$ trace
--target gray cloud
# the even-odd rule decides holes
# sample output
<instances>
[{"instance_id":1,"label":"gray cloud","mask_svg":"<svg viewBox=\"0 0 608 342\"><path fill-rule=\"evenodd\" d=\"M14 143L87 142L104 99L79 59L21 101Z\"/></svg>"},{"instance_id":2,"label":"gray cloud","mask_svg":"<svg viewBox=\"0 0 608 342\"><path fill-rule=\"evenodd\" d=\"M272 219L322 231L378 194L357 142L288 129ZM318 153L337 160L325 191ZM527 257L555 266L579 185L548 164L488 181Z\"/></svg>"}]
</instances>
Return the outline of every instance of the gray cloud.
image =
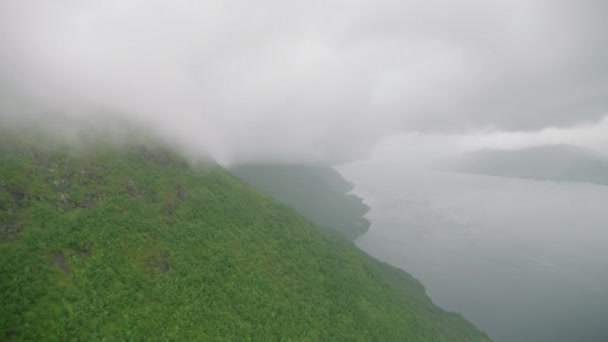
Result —
<instances>
[{"instance_id":1,"label":"gray cloud","mask_svg":"<svg viewBox=\"0 0 608 342\"><path fill-rule=\"evenodd\" d=\"M208 150L221 161L274 160L344 160L365 156L376 142L389 135L411 131L438 133L492 128L498 130L534 130L599 120L608 110L608 31L604 22L608 11L605 1L514 0L506 2L429 0L425 1L369 0L343 1L333 0L298 2L278 1L110 0L101 2L24 0L0 2L0 74L5 81L4 87L24 92L57 111L78 117L89 116L109 108L188 146Z\"/></svg>"}]
</instances>

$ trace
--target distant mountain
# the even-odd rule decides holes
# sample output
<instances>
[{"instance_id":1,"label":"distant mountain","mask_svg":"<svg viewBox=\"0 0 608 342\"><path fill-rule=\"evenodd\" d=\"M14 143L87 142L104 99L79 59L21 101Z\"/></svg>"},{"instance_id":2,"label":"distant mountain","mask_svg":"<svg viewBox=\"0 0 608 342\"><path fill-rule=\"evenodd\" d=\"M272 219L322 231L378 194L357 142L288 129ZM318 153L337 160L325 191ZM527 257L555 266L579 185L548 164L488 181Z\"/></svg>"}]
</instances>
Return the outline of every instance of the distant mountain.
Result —
<instances>
[{"instance_id":1,"label":"distant mountain","mask_svg":"<svg viewBox=\"0 0 608 342\"><path fill-rule=\"evenodd\" d=\"M527 178L531 179L570 182L584 182L608 185L608 158L593 151L570 145L548 145L544 146L515 150L480 150L464 154L450 160L443 161L437 165L440 169L465 173L472 173L506 177Z\"/></svg>"}]
</instances>

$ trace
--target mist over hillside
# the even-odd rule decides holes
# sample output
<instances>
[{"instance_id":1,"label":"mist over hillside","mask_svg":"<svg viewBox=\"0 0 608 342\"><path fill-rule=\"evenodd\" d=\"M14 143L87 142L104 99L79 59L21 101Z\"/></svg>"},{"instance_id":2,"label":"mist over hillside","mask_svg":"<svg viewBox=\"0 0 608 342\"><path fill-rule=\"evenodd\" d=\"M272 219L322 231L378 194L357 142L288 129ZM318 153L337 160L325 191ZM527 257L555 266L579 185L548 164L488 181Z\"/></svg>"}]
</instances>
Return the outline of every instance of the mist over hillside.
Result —
<instances>
[{"instance_id":1,"label":"mist over hillside","mask_svg":"<svg viewBox=\"0 0 608 342\"><path fill-rule=\"evenodd\" d=\"M402 134L420 134L440 138L458 135L488 134L492 138L515 133L516 140L533 140L547 129L561 130L550 140L587 140L569 131L587 124L586 131L593 130L608 113L607 81L608 37L604 19L608 9L604 1L593 0L571 1L528 0L492 3L476 0L434 0L424 1L362 0L351 3L335 0L314 0L303 3L262 0L253 5L250 1L182 0L173 1L109 0L101 2L26 0L0 2L0 107L19 108L32 105L34 110L0 110L2 125L13 120L31 124L56 114L73 119L106 118L113 115L148 129L194 153L206 152L223 165L242 163L335 163L369 158L378 143ZM588 143L607 148L605 124ZM417 145L414 154L426 155L425 146Z\"/></svg>"}]
</instances>

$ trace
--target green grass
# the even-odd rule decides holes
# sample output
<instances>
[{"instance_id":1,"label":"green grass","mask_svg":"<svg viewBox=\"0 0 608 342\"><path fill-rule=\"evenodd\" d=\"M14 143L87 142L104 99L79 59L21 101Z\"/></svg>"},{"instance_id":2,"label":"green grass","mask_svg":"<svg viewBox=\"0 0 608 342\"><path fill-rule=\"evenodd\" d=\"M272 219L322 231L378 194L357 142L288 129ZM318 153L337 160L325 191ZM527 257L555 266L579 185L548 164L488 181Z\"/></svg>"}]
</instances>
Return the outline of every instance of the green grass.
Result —
<instances>
[{"instance_id":1,"label":"green grass","mask_svg":"<svg viewBox=\"0 0 608 342\"><path fill-rule=\"evenodd\" d=\"M0 340L180 340L330 340L407 341L484 341L488 338L458 315L447 313L433 305L415 280L393 279L384 274L387 266L372 259L343 238L322 232L293 210L258 192L217 165L192 167L175 153L150 143L115 147L100 147L75 150L58 144L32 145L33 138L2 132L0 156Z\"/></svg>"}]
</instances>

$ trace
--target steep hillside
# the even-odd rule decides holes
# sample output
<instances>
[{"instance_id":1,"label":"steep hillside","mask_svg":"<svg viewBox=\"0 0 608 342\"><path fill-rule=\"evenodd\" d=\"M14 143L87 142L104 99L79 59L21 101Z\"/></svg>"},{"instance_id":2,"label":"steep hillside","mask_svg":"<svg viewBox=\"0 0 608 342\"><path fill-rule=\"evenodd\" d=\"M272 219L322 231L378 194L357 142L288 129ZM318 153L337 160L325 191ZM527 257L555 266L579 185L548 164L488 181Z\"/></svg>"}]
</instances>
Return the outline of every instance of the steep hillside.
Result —
<instances>
[{"instance_id":1,"label":"steep hillside","mask_svg":"<svg viewBox=\"0 0 608 342\"><path fill-rule=\"evenodd\" d=\"M337 340L410 341L485 341L486 337L458 315L447 313L432 304L419 284L411 282L411 288L403 290L401 281L387 281L382 272L383 265L371 259L345 240L323 234L304 218L212 164L194 168L175 154L152 144L74 150L54 144L32 145L31 140L2 132L1 138L0 165L0 339L7 340Z\"/></svg>"},{"instance_id":2,"label":"steep hillside","mask_svg":"<svg viewBox=\"0 0 608 342\"><path fill-rule=\"evenodd\" d=\"M481 150L465 154L439 164L439 168L459 172L483 174L506 177L527 178L541 180L580 182L584 182L600 184L608 184L608 158L588 150L579 147L566 145L551 145L517 150Z\"/></svg>"},{"instance_id":3,"label":"steep hillside","mask_svg":"<svg viewBox=\"0 0 608 342\"><path fill-rule=\"evenodd\" d=\"M357 196L346 194L353 189L353 184L348 182L337 172L330 167L315 165L281 164L248 164L236 166L230 169L235 175L251 184L258 189L293 208L321 227L337 232L352 240L367 231L370 223L363 217L369 209Z\"/></svg>"}]
</instances>

